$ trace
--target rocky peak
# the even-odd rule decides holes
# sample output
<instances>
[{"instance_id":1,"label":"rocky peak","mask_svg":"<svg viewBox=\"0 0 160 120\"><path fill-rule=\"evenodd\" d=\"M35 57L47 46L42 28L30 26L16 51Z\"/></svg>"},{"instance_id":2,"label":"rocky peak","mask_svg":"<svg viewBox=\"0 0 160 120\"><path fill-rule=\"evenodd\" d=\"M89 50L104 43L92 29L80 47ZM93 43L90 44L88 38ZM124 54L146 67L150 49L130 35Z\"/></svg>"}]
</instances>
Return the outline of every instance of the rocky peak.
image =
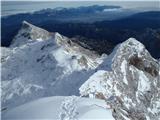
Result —
<instances>
[{"instance_id":1,"label":"rocky peak","mask_svg":"<svg viewBox=\"0 0 160 120\"><path fill-rule=\"evenodd\" d=\"M115 68L120 67L123 65L124 61L127 61L128 65L128 66L132 66L139 70L149 74L154 77L157 77L158 75L158 65L157 67L158 62L159 61L157 61L153 58L152 57L149 52L145 49L144 45L139 42L133 38L131 38L121 44L114 57L113 62L113 66L112 64L113 69L117 69Z\"/></svg>"},{"instance_id":2,"label":"rocky peak","mask_svg":"<svg viewBox=\"0 0 160 120\"><path fill-rule=\"evenodd\" d=\"M11 47L17 47L23 45L27 43L38 41L47 40L51 38L52 37L52 33L49 32L41 28L35 26L25 21L23 21L22 25L18 33L13 40L11 44Z\"/></svg>"},{"instance_id":3,"label":"rocky peak","mask_svg":"<svg viewBox=\"0 0 160 120\"><path fill-rule=\"evenodd\" d=\"M112 59L111 71L100 70L94 74L81 86L80 91L81 95L88 95L97 97L102 98L106 100L107 104L109 104L113 110L113 115L116 120L157 120L160 116L160 110L158 110L160 106L160 74L159 69L160 71L160 66L158 62L153 58L145 48L144 45L139 42L133 38L131 38L121 44L116 51Z\"/></svg>"}]
</instances>

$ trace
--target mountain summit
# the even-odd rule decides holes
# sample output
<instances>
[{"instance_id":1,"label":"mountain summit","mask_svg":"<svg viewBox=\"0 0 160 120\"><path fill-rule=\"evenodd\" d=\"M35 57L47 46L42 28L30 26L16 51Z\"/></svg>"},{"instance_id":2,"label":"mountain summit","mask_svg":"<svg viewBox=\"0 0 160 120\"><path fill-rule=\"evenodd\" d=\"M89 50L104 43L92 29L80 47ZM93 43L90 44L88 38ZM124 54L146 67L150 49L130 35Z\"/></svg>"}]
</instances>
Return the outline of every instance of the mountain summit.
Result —
<instances>
[{"instance_id":1,"label":"mountain summit","mask_svg":"<svg viewBox=\"0 0 160 120\"><path fill-rule=\"evenodd\" d=\"M82 96L95 96L93 97L104 99L113 110L113 115L116 120L158 120L160 117L160 85L160 65L157 60L154 59L145 48L144 45L139 42L133 38L131 38L119 45L110 59L112 59L111 70L107 71L108 70L101 69L92 75L80 88L80 92Z\"/></svg>"},{"instance_id":2,"label":"mountain summit","mask_svg":"<svg viewBox=\"0 0 160 120\"><path fill-rule=\"evenodd\" d=\"M17 47L21 45L25 45L26 43L31 42L43 40L47 40L52 37L52 34L45 30L35 26L25 21L23 21L22 26L18 32L18 33L13 40L11 44L11 47Z\"/></svg>"}]
</instances>

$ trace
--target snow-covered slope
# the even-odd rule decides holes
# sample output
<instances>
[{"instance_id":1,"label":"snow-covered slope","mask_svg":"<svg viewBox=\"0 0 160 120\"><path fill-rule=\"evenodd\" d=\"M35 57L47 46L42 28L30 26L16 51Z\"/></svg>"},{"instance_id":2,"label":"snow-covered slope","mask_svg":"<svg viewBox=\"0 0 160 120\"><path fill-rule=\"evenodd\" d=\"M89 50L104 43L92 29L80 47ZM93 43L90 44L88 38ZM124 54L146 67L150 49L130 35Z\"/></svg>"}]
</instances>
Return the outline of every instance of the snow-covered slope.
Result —
<instances>
[{"instance_id":1,"label":"snow-covered slope","mask_svg":"<svg viewBox=\"0 0 160 120\"><path fill-rule=\"evenodd\" d=\"M94 52L88 50L71 41L69 38L63 36L58 33L50 33L42 29L30 24L24 21L21 29L20 29L18 34L15 38L10 48L2 48L2 68L1 73L2 71L2 107L7 109L41 97L55 95L78 95L79 93L78 89L83 82L91 75L94 73L94 70L104 59Z\"/></svg>"},{"instance_id":2,"label":"snow-covered slope","mask_svg":"<svg viewBox=\"0 0 160 120\"><path fill-rule=\"evenodd\" d=\"M2 119L7 120L14 119L18 120L23 119L27 120L36 119L40 120L41 119L64 120L80 120L78 119L85 120L94 120L92 119L99 120L113 120L111 109L106 108L105 105L105 101L96 99L83 98L72 96L68 96L70 97L49 97L36 100L26 104L22 105L7 112L2 116Z\"/></svg>"},{"instance_id":3,"label":"snow-covered slope","mask_svg":"<svg viewBox=\"0 0 160 120\"><path fill-rule=\"evenodd\" d=\"M118 120L158 120L160 117L160 64L153 58L151 56L142 44L133 38L131 38L126 41L120 45L115 50L111 55L112 57L109 56L100 66L99 70L88 79L80 88L80 92L83 97L88 95L92 97L96 97L98 98L105 99L108 104L114 109L113 114L114 118ZM111 69L105 69L106 61L112 61L112 65L106 67Z\"/></svg>"}]
</instances>

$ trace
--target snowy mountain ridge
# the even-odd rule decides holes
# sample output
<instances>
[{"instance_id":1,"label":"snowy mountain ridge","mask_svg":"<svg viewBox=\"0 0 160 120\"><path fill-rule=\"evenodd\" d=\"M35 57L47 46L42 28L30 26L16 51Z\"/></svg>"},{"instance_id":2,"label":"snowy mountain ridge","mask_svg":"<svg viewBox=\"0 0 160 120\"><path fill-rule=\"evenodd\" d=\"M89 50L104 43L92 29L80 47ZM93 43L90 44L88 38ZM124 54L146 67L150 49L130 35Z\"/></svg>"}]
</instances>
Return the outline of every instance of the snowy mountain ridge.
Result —
<instances>
[{"instance_id":1,"label":"snowy mountain ridge","mask_svg":"<svg viewBox=\"0 0 160 120\"><path fill-rule=\"evenodd\" d=\"M42 29L30 24L24 21L22 27L19 31L12 44L10 48L2 48L2 91L2 105L4 108L13 107L35 99L46 96L59 95L71 95L73 94L78 95L79 93L78 89L83 82L93 73L95 68L103 61L103 57L100 56L94 52L85 49L69 40L69 38L63 36L58 33L50 33Z\"/></svg>"},{"instance_id":2,"label":"snowy mountain ridge","mask_svg":"<svg viewBox=\"0 0 160 120\"><path fill-rule=\"evenodd\" d=\"M108 119L114 120L159 120L160 116L160 63L152 57L143 45L134 38L130 38L121 44L118 45L110 55L99 55L95 52L84 48L70 39L58 33L51 33L24 21L22 27L14 39L12 45L8 48L1 48L3 54L1 59L2 63L2 107L4 110L4 115L6 119L12 118L19 119L24 118L24 119L28 118L27 114L30 114L34 119L40 117L37 113L43 113L42 105L50 106L49 109L49 113L44 112L41 117L49 118L55 119L59 116L61 120L68 119L92 119L92 114L103 115L101 116L94 116L94 118L101 119ZM42 97L55 96L64 96L79 95L79 91L81 96L88 96L95 99L86 98L81 104L82 97L63 97L59 99L55 97L51 98L44 98ZM93 108L89 105L93 103L98 99L94 98L103 99L96 103L96 107L103 103L102 101L106 103L100 110L98 113L97 108ZM54 106L56 110L61 108L60 114L54 114L51 116L50 112L53 112ZM27 107L28 105L33 109L30 113ZM36 101L25 104L27 102L34 100ZM88 105L91 109L85 109ZM21 112L21 115L16 114ZM79 112L80 116L77 117ZM13 108L13 111L9 109ZM79 109L76 112L75 109ZM20 107L15 108L16 106ZM111 112L112 109L112 116Z\"/></svg>"}]
</instances>

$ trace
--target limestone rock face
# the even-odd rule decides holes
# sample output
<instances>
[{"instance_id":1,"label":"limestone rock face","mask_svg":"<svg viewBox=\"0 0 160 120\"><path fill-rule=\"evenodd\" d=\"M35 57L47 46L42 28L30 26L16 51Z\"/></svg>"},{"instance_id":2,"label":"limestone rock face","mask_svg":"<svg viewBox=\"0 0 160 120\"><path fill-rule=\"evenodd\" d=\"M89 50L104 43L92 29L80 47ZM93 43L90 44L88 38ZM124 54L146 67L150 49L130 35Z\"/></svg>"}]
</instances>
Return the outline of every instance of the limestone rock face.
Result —
<instances>
[{"instance_id":1,"label":"limestone rock face","mask_svg":"<svg viewBox=\"0 0 160 120\"><path fill-rule=\"evenodd\" d=\"M111 70L107 71L108 70L102 70L105 68L98 68L99 70L88 79L80 88L80 92L82 96L88 95L100 98L105 99L108 105L110 105L113 110L113 115L116 120L158 120L160 117L160 65L157 60L152 57L142 44L133 38L131 38L124 42L114 51L114 55L110 58L112 62L111 66Z\"/></svg>"}]
</instances>

